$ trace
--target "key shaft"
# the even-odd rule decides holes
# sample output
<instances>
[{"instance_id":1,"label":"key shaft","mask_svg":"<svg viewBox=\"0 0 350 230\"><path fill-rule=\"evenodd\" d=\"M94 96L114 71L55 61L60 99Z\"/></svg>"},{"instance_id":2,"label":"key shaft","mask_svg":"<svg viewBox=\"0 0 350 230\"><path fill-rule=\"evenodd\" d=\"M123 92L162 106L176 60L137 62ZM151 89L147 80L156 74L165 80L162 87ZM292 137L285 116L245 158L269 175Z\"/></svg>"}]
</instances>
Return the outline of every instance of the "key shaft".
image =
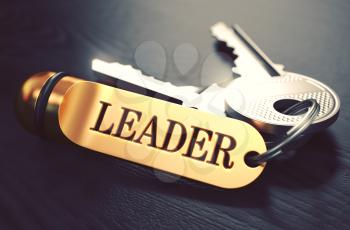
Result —
<instances>
[{"instance_id":1,"label":"key shaft","mask_svg":"<svg viewBox=\"0 0 350 230\"><path fill-rule=\"evenodd\" d=\"M95 58L92 62L92 70L93 70L108 77L109 79L117 84L119 80L138 86L146 90L151 90L167 96L181 100L183 105L189 107L193 107L198 99L199 95L197 92L200 91L200 88L193 86L176 86L169 82L164 82L153 77L144 75L140 70L136 69L129 65L123 65L117 62L109 63Z\"/></svg>"},{"instance_id":2,"label":"key shaft","mask_svg":"<svg viewBox=\"0 0 350 230\"><path fill-rule=\"evenodd\" d=\"M241 27L237 24L233 25L233 29L238 36L246 45L256 56L264 66L271 76L280 76L283 74L278 69L274 67L274 63L271 60L257 45Z\"/></svg>"}]
</instances>

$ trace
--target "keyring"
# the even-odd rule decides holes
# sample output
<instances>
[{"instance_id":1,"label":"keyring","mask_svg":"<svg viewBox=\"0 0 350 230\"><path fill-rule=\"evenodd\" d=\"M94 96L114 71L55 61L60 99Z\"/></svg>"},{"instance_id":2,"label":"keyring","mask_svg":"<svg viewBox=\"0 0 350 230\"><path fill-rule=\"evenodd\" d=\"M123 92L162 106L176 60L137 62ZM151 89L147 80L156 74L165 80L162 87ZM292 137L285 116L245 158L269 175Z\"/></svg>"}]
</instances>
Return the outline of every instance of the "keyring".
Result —
<instances>
[{"instance_id":1,"label":"keyring","mask_svg":"<svg viewBox=\"0 0 350 230\"><path fill-rule=\"evenodd\" d=\"M314 120L318 114L320 110L320 106L315 99L307 99L296 104L292 106L283 112L289 115L295 115L307 109L307 112L297 124L289 130L288 130L284 139L278 144L264 153L258 155L252 156L247 159L248 163L252 165L259 165L264 163L276 157L284 152L282 148L294 140L306 130L311 124Z\"/></svg>"}]
</instances>

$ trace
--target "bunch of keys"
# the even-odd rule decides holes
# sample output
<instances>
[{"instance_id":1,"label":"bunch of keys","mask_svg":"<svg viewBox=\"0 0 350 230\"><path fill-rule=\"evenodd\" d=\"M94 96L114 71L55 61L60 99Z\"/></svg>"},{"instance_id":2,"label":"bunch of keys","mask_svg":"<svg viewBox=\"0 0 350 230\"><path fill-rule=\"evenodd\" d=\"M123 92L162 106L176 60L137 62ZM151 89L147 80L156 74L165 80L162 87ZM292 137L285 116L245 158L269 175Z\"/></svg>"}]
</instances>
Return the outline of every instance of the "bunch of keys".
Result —
<instances>
[{"instance_id":1,"label":"bunch of keys","mask_svg":"<svg viewBox=\"0 0 350 230\"><path fill-rule=\"evenodd\" d=\"M211 29L212 33L217 39L233 49L238 57L235 61L236 66L232 71L240 76L224 86L214 84L204 89L193 86L176 86L168 82L164 82L150 76L143 75L141 71L116 62L110 63L94 59L91 67L99 76L99 83L85 81L62 72L43 72L34 75L23 84L17 107L21 120L26 127L37 133L61 137L84 147L120 158L223 188L237 188L249 184L259 176L268 161L286 151L288 146L302 136L318 131L330 125L336 120L340 106L339 98L333 90L317 80L302 75L284 71L282 65L274 64L239 26L229 27L222 23L217 23ZM264 140L261 134L275 137L271 142Z\"/></svg>"},{"instance_id":2,"label":"bunch of keys","mask_svg":"<svg viewBox=\"0 0 350 230\"><path fill-rule=\"evenodd\" d=\"M293 140L300 138L301 134L306 135L314 133L327 127L337 120L340 107L340 100L336 93L328 86L310 77L295 73L285 71L283 65L273 63L268 57L238 25L231 27L220 21L211 27L212 34L218 41L223 42L229 47L233 49L234 54L238 56L234 62L236 66L232 68L233 73L240 76L222 87L215 83L204 89L193 86L176 86L168 82L164 82L153 77L144 75L140 71L130 66L126 66L119 63L108 63L98 59L93 60L92 69L98 73L102 82L117 86L126 82L181 100L181 105L224 116L239 119L249 123L272 139L267 141L268 146L276 146L280 149L281 139L288 139L287 134L296 129L298 123L305 127L302 132L293 135ZM255 160L255 164L261 164L283 152L274 148L272 154L260 155ZM320 108L308 116L303 113L316 102Z\"/></svg>"}]
</instances>

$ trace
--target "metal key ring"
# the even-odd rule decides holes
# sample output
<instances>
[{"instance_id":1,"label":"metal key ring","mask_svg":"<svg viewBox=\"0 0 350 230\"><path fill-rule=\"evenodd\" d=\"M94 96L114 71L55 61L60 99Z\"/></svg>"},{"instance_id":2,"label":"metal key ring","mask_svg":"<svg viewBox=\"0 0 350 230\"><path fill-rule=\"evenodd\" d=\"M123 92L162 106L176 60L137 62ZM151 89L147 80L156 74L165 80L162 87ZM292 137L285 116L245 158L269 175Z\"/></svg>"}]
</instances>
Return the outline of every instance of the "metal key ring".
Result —
<instances>
[{"instance_id":1,"label":"metal key ring","mask_svg":"<svg viewBox=\"0 0 350 230\"><path fill-rule=\"evenodd\" d=\"M291 115L295 115L308 108L306 113L295 126L288 130L284 139L278 144L264 153L258 155L252 156L247 159L248 163L252 165L258 165L262 164L283 153L283 148L289 143L295 139L305 131L311 124L314 120L318 114L320 110L320 106L315 99L307 99L292 106L283 112L290 114Z\"/></svg>"}]
</instances>

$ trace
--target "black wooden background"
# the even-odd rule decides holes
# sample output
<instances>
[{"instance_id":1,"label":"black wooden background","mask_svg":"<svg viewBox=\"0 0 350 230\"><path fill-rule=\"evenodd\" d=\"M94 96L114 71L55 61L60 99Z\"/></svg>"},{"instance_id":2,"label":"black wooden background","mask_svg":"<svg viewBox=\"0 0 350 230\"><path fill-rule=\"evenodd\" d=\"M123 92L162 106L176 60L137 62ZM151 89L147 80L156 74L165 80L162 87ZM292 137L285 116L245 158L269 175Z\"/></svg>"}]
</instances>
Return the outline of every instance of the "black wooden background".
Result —
<instances>
[{"instance_id":1,"label":"black wooden background","mask_svg":"<svg viewBox=\"0 0 350 230\"><path fill-rule=\"evenodd\" d=\"M0 189L0 229L241 229L349 229L350 201L350 153L349 130L350 110L349 106L350 48L350 0L277 0L249 1L125 0L73 0L65 1L31 0L2 0L0 4L0 58L1 94ZM248 187L237 190L221 190L183 179L170 183L161 182L167 176L157 174L152 170L81 148L43 140L25 131L16 120L13 101L21 82L30 74L44 70L63 70L88 79L95 78L90 69L91 58L98 57L135 65L134 52L143 41L154 41L162 45L166 52L166 71L162 77L175 83L201 85L201 65L209 54L219 63L220 57L214 54L222 49L209 34L209 27L218 20L240 24L275 62L285 64L289 70L309 75L326 83L336 90L343 102L339 120L327 130L316 135L289 160L281 160L270 163L260 178ZM186 76L179 76L172 59L175 48L184 43L191 44L198 50L200 59ZM219 78L220 72L231 69L231 62L222 61L213 72L213 81ZM150 52L149 61L154 58Z\"/></svg>"}]
</instances>

